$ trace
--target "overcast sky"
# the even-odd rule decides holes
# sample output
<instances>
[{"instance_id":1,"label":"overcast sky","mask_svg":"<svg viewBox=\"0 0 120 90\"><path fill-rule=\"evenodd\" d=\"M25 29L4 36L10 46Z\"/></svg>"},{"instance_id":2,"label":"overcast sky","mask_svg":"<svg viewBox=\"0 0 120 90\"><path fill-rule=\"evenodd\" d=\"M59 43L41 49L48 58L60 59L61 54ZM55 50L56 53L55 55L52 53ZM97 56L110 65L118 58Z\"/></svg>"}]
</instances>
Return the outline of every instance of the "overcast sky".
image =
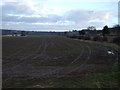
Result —
<instances>
[{"instance_id":1,"label":"overcast sky","mask_svg":"<svg viewBox=\"0 0 120 90\"><path fill-rule=\"evenodd\" d=\"M78 30L87 28L89 26L95 26L97 29L102 28L103 28L103 26L107 25L110 27L118 23L118 0L102 0L98 2L98 0L2 0L2 2L0 2L0 8L2 8L2 28L5 29L30 30L34 30L45 31L43 30L50 31L60 31L77 29Z\"/></svg>"}]
</instances>

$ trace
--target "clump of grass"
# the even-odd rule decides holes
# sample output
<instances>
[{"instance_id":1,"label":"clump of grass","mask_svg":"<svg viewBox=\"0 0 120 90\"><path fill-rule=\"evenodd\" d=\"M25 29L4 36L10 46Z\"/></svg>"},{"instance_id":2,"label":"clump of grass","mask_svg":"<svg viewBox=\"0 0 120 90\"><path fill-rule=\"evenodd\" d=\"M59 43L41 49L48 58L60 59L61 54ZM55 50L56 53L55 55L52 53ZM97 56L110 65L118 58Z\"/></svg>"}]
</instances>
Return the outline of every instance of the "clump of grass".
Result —
<instances>
[{"instance_id":1,"label":"clump of grass","mask_svg":"<svg viewBox=\"0 0 120 90\"><path fill-rule=\"evenodd\" d=\"M91 73L83 75L74 76L74 75L67 77L69 76L67 76L60 78L51 78L35 79L20 79L20 77L17 81L17 79L6 81L3 82L3 86L5 89L5 87L9 88L7 87L17 88L15 87L20 88L24 88L22 87L27 88L118 88L118 73L116 72L105 72L103 73Z\"/></svg>"}]
</instances>

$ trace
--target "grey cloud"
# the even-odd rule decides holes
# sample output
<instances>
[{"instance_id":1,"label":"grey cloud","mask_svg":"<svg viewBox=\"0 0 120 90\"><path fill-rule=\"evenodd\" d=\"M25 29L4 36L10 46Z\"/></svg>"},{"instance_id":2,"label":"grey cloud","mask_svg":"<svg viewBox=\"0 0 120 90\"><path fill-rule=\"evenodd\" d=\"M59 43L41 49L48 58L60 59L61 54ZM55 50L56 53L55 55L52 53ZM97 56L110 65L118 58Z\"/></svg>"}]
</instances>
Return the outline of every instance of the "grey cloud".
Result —
<instances>
[{"instance_id":1,"label":"grey cloud","mask_svg":"<svg viewBox=\"0 0 120 90\"><path fill-rule=\"evenodd\" d=\"M29 23L27 22L32 23L37 23L35 22L43 23L48 22L48 23L52 22L56 22L60 20L61 20L61 16L56 15L52 14L46 16L48 17L35 17L31 16L34 15L34 11L31 10L27 5L19 3L14 2L10 2L8 3L4 3L6 4L2 5L2 21L15 22L25 22ZM23 16L21 18L21 14L25 16ZM27 17L28 16L30 17Z\"/></svg>"},{"instance_id":2,"label":"grey cloud","mask_svg":"<svg viewBox=\"0 0 120 90\"><path fill-rule=\"evenodd\" d=\"M18 20L18 16L10 16L2 13L2 21L11 22L16 22Z\"/></svg>"},{"instance_id":3,"label":"grey cloud","mask_svg":"<svg viewBox=\"0 0 120 90\"><path fill-rule=\"evenodd\" d=\"M106 24L103 22L90 22L90 26L92 26L92 25L98 28L100 28L104 26Z\"/></svg>"},{"instance_id":4,"label":"grey cloud","mask_svg":"<svg viewBox=\"0 0 120 90\"><path fill-rule=\"evenodd\" d=\"M36 25L38 24L24 23L18 23L20 24L16 23L11 23L3 22L3 27L2 25L3 28L12 29L26 30L70 30L75 28L79 28L77 26L71 25L38 25L40 24Z\"/></svg>"},{"instance_id":5,"label":"grey cloud","mask_svg":"<svg viewBox=\"0 0 120 90\"><path fill-rule=\"evenodd\" d=\"M31 9L26 5L21 3L13 2L8 2L4 4L3 4L1 8L2 8L2 13L7 14L20 14L24 13L24 14L28 15L33 13Z\"/></svg>"},{"instance_id":6,"label":"grey cloud","mask_svg":"<svg viewBox=\"0 0 120 90\"><path fill-rule=\"evenodd\" d=\"M21 22L34 23L44 23L48 22L49 23L54 22L55 23L59 21L60 19L61 21L61 17L56 15L50 15L47 17L31 17L33 16L29 17L24 16L20 17L22 16L18 16L12 15L12 16L4 14L3 13L2 20L2 21L15 22Z\"/></svg>"},{"instance_id":7,"label":"grey cloud","mask_svg":"<svg viewBox=\"0 0 120 90\"><path fill-rule=\"evenodd\" d=\"M73 21L77 23L85 22L89 22L91 20L97 19L101 20L105 20L105 15L106 15L111 12L107 11L101 11L87 10L72 10L66 13L66 18L64 19L68 20ZM110 15L111 15L111 14L110 13Z\"/></svg>"},{"instance_id":8,"label":"grey cloud","mask_svg":"<svg viewBox=\"0 0 120 90\"><path fill-rule=\"evenodd\" d=\"M27 14L27 16L31 16L34 15L34 11L31 10L33 9L31 9L26 5L22 3L14 3L16 2L12 3L14 2L10 3L11 2L7 3L6 2L3 6L2 4L2 12L3 10L2 15L3 19L1 20L5 21L9 21L24 22L31 22L29 23L42 22L42 23L46 22L50 23L51 22L55 22L55 23L59 21L62 21L63 22L67 20L67 21L71 21L77 23L88 22L93 19L105 19L103 18L106 13L106 11L102 11L86 10L71 10L67 12L64 13L63 16L56 15L52 14L51 15L47 15L47 17L24 17L18 16L22 14L26 16ZM9 16L9 14L13 14L13 16ZM19 15L17 16L14 15Z\"/></svg>"},{"instance_id":9,"label":"grey cloud","mask_svg":"<svg viewBox=\"0 0 120 90\"><path fill-rule=\"evenodd\" d=\"M77 23L84 21L90 20L91 19L90 12L78 10L73 10L68 12L67 11L66 20L68 20L73 21Z\"/></svg>"},{"instance_id":10,"label":"grey cloud","mask_svg":"<svg viewBox=\"0 0 120 90\"><path fill-rule=\"evenodd\" d=\"M37 23L50 23L54 22L55 23L60 20L61 17L57 16L52 15L54 16L52 16L51 14L51 17L21 17L19 20L22 22Z\"/></svg>"},{"instance_id":11,"label":"grey cloud","mask_svg":"<svg viewBox=\"0 0 120 90\"><path fill-rule=\"evenodd\" d=\"M9 14L3 13L3 19L1 20L5 21L9 21L22 22L37 23L35 22L42 23L53 23L54 22L55 23L61 21L63 22L67 20L68 21L72 21L76 23L82 23L87 22L93 19L100 18L102 18L103 15L99 16L99 13L94 15L94 12L92 11L83 11L77 10L79 11L70 11L65 13L65 15L61 16L53 14L47 15L47 17L32 17L32 15L29 15L29 17L25 16L23 16L21 17L18 13L18 16L13 15L11 16L7 15Z\"/></svg>"},{"instance_id":12,"label":"grey cloud","mask_svg":"<svg viewBox=\"0 0 120 90\"><path fill-rule=\"evenodd\" d=\"M45 29L67 29L78 28L82 28L86 27L90 25L93 25L97 27L100 27L105 23L101 22L90 22L88 21L96 19L103 20L104 20L104 16L106 13L106 11L102 11L86 10L71 10L67 12L64 13L63 16L56 15L54 14L50 14L45 16L39 17L39 16L37 17L31 16L36 14L34 14L34 10L31 9L27 6L25 4L17 3L13 2L15 3L6 3L3 5L2 6L2 21L8 23L6 22L10 22L17 23L21 22L25 24L19 24L17 26L17 27L14 25L9 23L9 27L14 27L19 28L23 27L23 25L26 30L27 29L42 29L40 30ZM56 23L59 22L64 23L66 21L71 21L75 23L76 24L66 25L57 25ZM36 24L31 25L31 23L54 23L56 24L54 25L34 25ZM27 25L25 23L30 23ZM22 14L23 16L20 15ZM25 27L24 25L25 25L26 25Z\"/></svg>"}]
</instances>

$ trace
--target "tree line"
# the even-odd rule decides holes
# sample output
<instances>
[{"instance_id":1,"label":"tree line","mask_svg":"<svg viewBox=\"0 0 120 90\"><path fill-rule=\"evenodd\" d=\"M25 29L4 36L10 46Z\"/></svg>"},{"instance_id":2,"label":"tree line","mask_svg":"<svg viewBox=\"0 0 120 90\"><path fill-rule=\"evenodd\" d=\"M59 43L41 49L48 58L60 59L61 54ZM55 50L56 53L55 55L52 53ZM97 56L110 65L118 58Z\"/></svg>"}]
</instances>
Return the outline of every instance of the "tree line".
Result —
<instances>
[{"instance_id":1,"label":"tree line","mask_svg":"<svg viewBox=\"0 0 120 90\"><path fill-rule=\"evenodd\" d=\"M120 45L120 35L119 37L120 33L120 25L116 25L111 28L110 28L106 25L105 25L102 30L95 30L97 29L93 26L91 26L86 29L77 31L78 30L73 30L72 33L66 32L64 32L64 35L70 38L75 38L85 40L102 41L100 42L104 41L105 42L113 42ZM76 34L73 32L78 32Z\"/></svg>"}]
</instances>

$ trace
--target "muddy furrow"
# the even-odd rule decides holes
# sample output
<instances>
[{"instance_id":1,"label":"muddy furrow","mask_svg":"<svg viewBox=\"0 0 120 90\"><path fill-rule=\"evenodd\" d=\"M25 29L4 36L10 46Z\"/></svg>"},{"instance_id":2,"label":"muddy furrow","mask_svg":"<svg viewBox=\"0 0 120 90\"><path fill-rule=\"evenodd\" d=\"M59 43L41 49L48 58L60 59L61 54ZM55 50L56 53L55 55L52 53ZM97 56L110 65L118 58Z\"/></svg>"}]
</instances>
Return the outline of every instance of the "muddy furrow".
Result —
<instances>
[{"instance_id":1,"label":"muddy furrow","mask_svg":"<svg viewBox=\"0 0 120 90\"><path fill-rule=\"evenodd\" d=\"M15 51L14 52L16 53L11 54L11 55L4 58L2 59L7 60L13 57L19 55L17 54L22 53L23 50L27 48L25 47L24 48L22 47L20 48L19 48ZM31 45L28 43L27 43L26 42L25 46L29 46ZM33 45L34 45L34 41L33 43L32 41L31 46Z\"/></svg>"},{"instance_id":2,"label":"muddy furrow","mask_svg":"<svg viewBox=\"0 0 120 90\"><path fill-rule=\"evenodd\" d=\"M81 58L84 52L84 50L82 50L78 57L74 59L71 63L72 64Z\"/></svg>"},{"instance_id":3,"label":"muddy furrow","mask_svg":"<svg viewBox=\"0 0 120 90\"><path fill-rule=\"evenodd\" d=\"M86 59L80 66L69 70L65 72L66 73L60 76L59 75L59 79L60 77L64 77L64 76L69 74L78 70L81 71L82 71L85 65L88 61L89 59L90 61L91 51L91 50L89 46L85 46L88 48L88 55Z\"/></svg>"},{"instance_id":4,"label":"muddy furrow","mask_svg":"<svg viewBox=\"0 0 120 90\"><path fill-rule=\"evenodd\" d=\"M90 58L90 56L88 56L84 63L79 67L75 67L77 68L73 67L73 69L68 67L69 68L63 67L57 68L57 66L55 70L52 70L48 72L42 74L38 77L55 77L56 75L57 78L64 77L64 76L77 70L80 68L84 68L83 67ZM84 54L84 50L82 51L81 52L81 53L78 57L73 60L74 61L69 64L72 64L76 62L76 61L80 59L80 57ZM91 51L89 47L88 46L89 54L90 55L91 55ZM58 74L62 72L62 75Z\"/></svg>"},{"instance_id":5,"label":"muddy furrow","mask_svg":"<svg viewBox=\"0 0 120 90\"><path fill-rule=\"evenodd\" d=\"M11 68L9 69L15 68L23 64L26 64L25 61L26 63L29 59L30 58L36 55L36 52L37 54L40 50L41 52L42 46L45 44L41 43L43 44L40 44L38 48L35 50L33 54L31 54L19 59L13 67L11 67L12 63L14 64L16 62L13 62L5 64L5 67L6 65L8 69L4 68L5 70L9 70L8 66L9 68L9 64ZM28 60L27 61L27 59L28 59Z\"/></svg>"}]
</instances>

